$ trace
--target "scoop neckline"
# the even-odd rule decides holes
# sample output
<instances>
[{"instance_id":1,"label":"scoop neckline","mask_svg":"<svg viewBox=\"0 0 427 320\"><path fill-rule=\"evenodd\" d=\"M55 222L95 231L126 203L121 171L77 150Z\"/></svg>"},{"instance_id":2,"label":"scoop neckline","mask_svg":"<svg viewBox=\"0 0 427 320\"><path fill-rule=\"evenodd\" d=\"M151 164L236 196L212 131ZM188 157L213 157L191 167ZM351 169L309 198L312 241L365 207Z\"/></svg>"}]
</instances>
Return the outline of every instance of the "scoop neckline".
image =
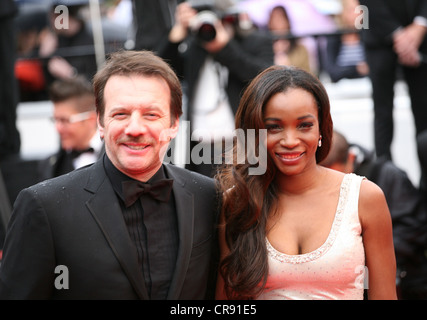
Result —
<instances>
[{"instance_id":1,"label":"scoop neckline","mask_svg":"<svg viewBox=\"0 0 427 320\"><path fill-rule=\"evenodd\" d=\"M330 231L326 240L321 246L314 250L310 252L299 254L292 255L281 252L272 246L272 245L269 241L267 235L265 238L268 254L274 259L280 262L295 263L302 263L314 260L319 258L327 252L332 246L334 242L340 227L347 198L347 192L351 174L346 174L343 178L340 187L339 197L337 207Z\"/></svg>"}]
</instances>

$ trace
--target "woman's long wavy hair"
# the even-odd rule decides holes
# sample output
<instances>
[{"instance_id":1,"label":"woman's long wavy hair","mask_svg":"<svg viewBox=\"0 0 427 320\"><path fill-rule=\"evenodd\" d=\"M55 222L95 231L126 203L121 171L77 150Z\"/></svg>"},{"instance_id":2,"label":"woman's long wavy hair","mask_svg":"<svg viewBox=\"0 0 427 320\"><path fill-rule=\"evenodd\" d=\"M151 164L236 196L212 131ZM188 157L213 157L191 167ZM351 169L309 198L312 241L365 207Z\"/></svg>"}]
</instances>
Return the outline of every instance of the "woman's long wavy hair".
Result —
<instances>
[{"instance_id":1,"label":"woman's long wavy hair","mask_svg":"<svg viewBox=\"0 0 427 320\"><path fill-rule=\"evenodd\" d=\"M230 299L251 299L256 297L265 286L268 272L267 251L265 243L267 218L275 209L277 194L276 186L273 182L276 171L273 161L267 155L267 163L258 165L266 165L266 172L262 175L251 175L249 170L253 164L247 158L245 163L236 163L225 165L218 171L217 178L223 194L222 213L224 220L225 238L230 251L220 264L220 271L225 283L225 292ZM241 129L245 132L250 129L255 129L256 143L255 154L263 151L258 147L267 141L260 141L260 130L265 129L264 120L264 109L271 96L281 92L285 92L290 88L299 88L305 90L314 96L318 108L319 126L322 137L322 147L317 149L316 156L317 164L326 157L330 148L332 136L332 123L329 100L326 90L319 80L309 73L295 67L277 66L272 66L260 73L247 87L242 97L235 119L236 129ZM238 150L235 143L233 151L236 160ZM245 143L245 147L250 147L249 143ZM246 148L246 157L248 152Z\"/></svg>"}]
</instances>

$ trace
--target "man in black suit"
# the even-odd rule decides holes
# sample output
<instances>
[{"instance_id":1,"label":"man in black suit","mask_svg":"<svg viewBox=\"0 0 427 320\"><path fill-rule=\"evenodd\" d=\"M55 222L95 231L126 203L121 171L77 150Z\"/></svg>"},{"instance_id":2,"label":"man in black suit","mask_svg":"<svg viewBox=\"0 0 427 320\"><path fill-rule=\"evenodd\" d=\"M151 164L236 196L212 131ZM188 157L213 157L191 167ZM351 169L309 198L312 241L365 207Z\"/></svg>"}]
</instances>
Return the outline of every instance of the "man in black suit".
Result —
<instances>
[{"instance_id":1,"label":"man in black suit","mask_svg":"<svg viewBox=\"0 0 427 320\"><path fill-rule=\"evenodd\" d=\"M17 198L7 233L0 272L0 298L32 299L200 299L213 296L212 277L215 273L212 257L215 251L216 189L213 179L162 162L170 140L176 136L181 112L182 93L179 81L173 71L162 59L147 51L122 51L111 55L106 64L94 77L94 84L100 136L104 139L106 155L96 163L23 190Z\"/></svg>"},{"instance_id":2,"label":"man in black suit","mask_svg":"<svg viewBox=\"0 0 427 320\"><path fill-rule=\"evenodd\" d=\"M53 104L53 119L60 141L60 146L59 150L45 159L42 159L39 164L39 176L40 181L55 177L64 174L91 163L95 162L103 153L103 145L101 140L97 131L97 121L95 109L95 99L91 83L82 76L73 78L57 80L49 87L49 95L50 99Z\"/></svg>"},{"instance_id":3,"label":"man in black suit","mask_svg":"<svg viewBox=\"0 0 427 320\"><path fill-rule=\"evenodd\" d=\"M396 79L396 68L401 68L402 74L408 86L417 135L427 128L427 98L425 82L427 78L427 63L422 61L422 57L427 55L427 42L426 38L427 28L427 0L360 0L360 3L368 8L369 16L369 28L362 31L373 90L375 147L377 156L388 159L392 158L390 149L393 137L393 110L394 86Z\"/></svg>"}]
</instances>

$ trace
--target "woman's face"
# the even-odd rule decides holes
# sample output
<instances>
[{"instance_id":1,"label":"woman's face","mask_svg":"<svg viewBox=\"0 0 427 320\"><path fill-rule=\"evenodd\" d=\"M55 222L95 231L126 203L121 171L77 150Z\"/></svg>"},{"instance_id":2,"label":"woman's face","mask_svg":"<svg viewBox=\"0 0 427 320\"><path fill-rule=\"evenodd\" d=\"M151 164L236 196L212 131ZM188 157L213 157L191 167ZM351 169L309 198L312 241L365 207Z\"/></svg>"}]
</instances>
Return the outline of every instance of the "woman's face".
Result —
<instances>
[{"instance_id":1,"label":"woman's face","mask_svg":"<svg viewBox=\"0 0 427 320\"><path fill-rule=\"evenodd\" d=\"M314 97L308 92L302 89L296 88L292 88L284 92L278 93L271 97L265 107L264 114L264 123L267 130L267 151L277 168L279 173L286 175L294 175L299 174L316 165L316 152L320 137L319 129L318 108Z\"/></svg>"},{"instance_id":2,"label":"woman's face","mask_svg":"<svg viewBox=\"0 0 427 320\"><path fill-rule=\"evenodd\" d=\"M275 33L281 34L282 33L286 33L290 31L290 25L288 20L284 13L279 9L275 9L271 12L270 16L269 25L269 30Z\"/></svg>"}]
</instances>

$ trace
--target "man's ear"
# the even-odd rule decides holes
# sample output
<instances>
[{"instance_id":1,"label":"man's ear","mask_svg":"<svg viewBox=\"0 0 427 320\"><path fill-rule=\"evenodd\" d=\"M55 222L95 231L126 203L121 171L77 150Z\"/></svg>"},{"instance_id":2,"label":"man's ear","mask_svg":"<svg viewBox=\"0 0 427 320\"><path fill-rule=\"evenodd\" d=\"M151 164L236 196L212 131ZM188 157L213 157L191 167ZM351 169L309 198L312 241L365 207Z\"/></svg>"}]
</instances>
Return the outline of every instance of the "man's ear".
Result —
<instances>
[{"instance_id":1,"label":"man's ear","mask_svg":"<svg viewBox=\"0 0 427 320\"><path fill-rule=\"evenodd\" d=\"M170 138L171 140L175 138L177 136L179 129L179 118L176 118L174 123L171 127Z\"/></svg>"},{"instance_id":2,"label":"man's ear","mask_svg":"<svg viewBox=\"0 0 427 320\"><path fill-rule=\"evenodd\" d=\"M101 123L100 116L101 115L97 114L97 121L98 129L100 136L101 139L104 139L104 128L102 124Z\"/></svg>"},{"instance_id":3,"label":"man's ear","mask_svg":"<svg viewBox=\"0 0 427 320\"><path fill-rule=\"evenodd\" d=\"M175 138L177 136L179 128L179 119L176 119L174 123L171 126L171 127L163 129L159 137L159 141L166 141L168 142Z\"/></svg>"}]
</instances>

